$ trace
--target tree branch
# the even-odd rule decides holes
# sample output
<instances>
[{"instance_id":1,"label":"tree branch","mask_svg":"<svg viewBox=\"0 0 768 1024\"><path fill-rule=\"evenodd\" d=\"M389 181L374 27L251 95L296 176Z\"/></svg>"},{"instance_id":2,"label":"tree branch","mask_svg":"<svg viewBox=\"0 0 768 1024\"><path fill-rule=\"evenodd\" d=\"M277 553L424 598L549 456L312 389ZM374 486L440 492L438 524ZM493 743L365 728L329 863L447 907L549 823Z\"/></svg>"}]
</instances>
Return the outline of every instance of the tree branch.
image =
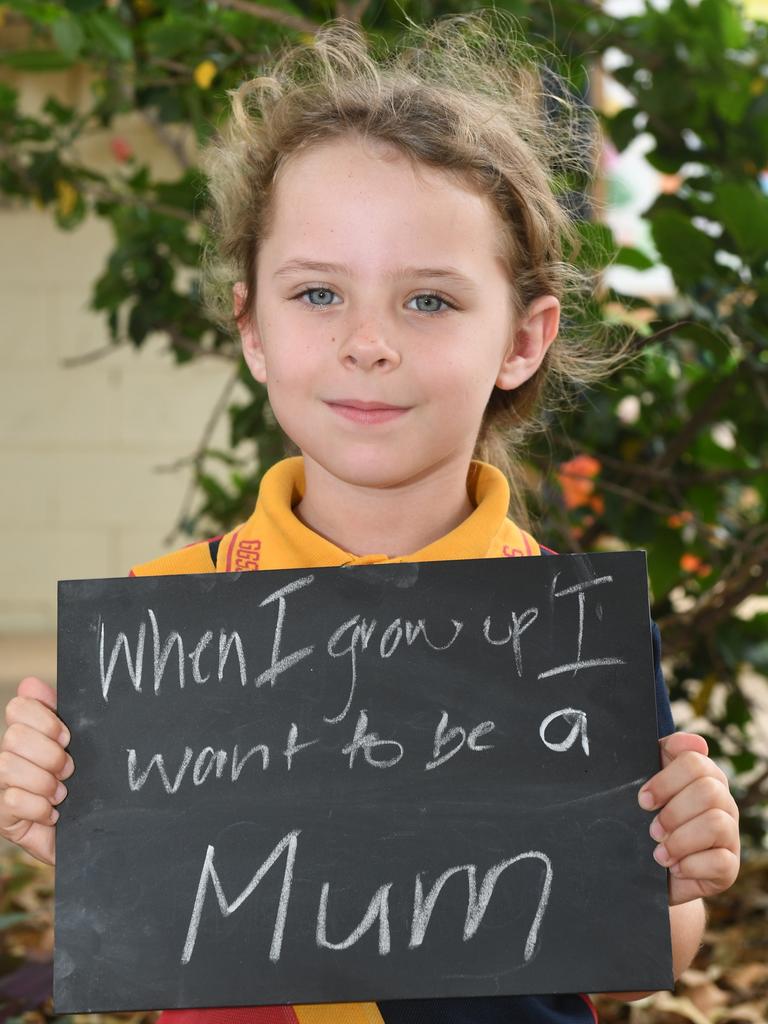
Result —
<instances>
[{"instance_id":1,"label":"tree branch","mask_svg":"<svg viewBox=\"0 0 768 1024\"><path fill-rule=\"evenodd\" d=\"M195 452L181 463L192 466L193 471L181 504L175 525L163 543L170 546L182 530L189 516L197 489L197 474L201 470L211 438L220 418L224 413L231 394L239 378L240 369L238 365L232 374L228 377L205 425ZM178 462L171 466L156 466L157 472L166 472L176 470L180 466Z\"/></svg>"},{"instance_id":2,"label":"tree branch","mask_svg":"<svg viewBox=\"0 0 768 1024\"><path fill-rule=\"evenodd\" d=\"M192 162L187 153L181 137L176 138L150 109L144 108L140 111L143 118L150 126L159 140L173 153L182 169L187 172L192 166Z\"/></svg>"},{"instance_id":3,"label":"tree branch","mask_svg":"<svg viewBox=\"0 0 768 1024\"><path fill-rule=\"evenodd\" d=\"M761 525L750 532L736 548L730 562L723 572L719 581L710 589L704 592L690 610L669 615L659 621L659 627L665 636L665 645L676 654L690 650L700 637L710 635L720 624L728 619L735 608L748 597L764 589L768 578L768 527Z\"/></svg>"},{"instance_id":4,"label":"tree branch","mask_svg":"<svg viewBox=\"0 0 768 1024\"><path fill-rule=\"evenodd\" d=\"M336 9L337 17L346 19L359 24L362 22L362 17L369 4L369 0L337 0Z\"/></svg>"},{"instance_id":5,"label":"tree branch","mask_svg":"<svg viewBox=\"0 0 768 1024\"><path fill-rule=\"evenodd\" d=\"M317 23L277 9L257 3L252 0L218 0L218 6L236 10L262 20L301 32L315 35L319 27Z\"/></svg>"}]
</instances>

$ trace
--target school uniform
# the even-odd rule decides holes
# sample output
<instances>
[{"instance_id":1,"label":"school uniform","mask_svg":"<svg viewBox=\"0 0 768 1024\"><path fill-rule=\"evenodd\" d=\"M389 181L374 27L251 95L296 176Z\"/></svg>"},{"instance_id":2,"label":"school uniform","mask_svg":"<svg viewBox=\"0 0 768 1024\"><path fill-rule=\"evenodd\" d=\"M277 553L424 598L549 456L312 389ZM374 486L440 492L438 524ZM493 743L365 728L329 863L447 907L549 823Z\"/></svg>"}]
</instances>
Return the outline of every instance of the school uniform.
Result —
<instances>
[{"instance_id":1,"label":"school uniform","mask_svg":"<svg viewBox=\"0 0 768 1024\"><path fill-rule=\"evenodd\" d=\"M307 528L292 511L301 499L305 488L303 458L295 457L276 464L264 476L254 512L247 521L219 538L196 543L133 568L130 575L141 576L314 567L479 558L515 557L554 554L508 518L509 488L503 473L486 463L472 462L468 478L468 493L475 510L454 530L416 552L392 559L381 553L358 556L345 551ZM403 1000L361 1003L179 1010L165 1011L157 1024L592 1024L598 1020L595 1008L585 994L559 994L555 995ZM668 696L660 666L660 640L657 626L652 625L659 737L675 731Z\"/></svg>"}]
</instances>

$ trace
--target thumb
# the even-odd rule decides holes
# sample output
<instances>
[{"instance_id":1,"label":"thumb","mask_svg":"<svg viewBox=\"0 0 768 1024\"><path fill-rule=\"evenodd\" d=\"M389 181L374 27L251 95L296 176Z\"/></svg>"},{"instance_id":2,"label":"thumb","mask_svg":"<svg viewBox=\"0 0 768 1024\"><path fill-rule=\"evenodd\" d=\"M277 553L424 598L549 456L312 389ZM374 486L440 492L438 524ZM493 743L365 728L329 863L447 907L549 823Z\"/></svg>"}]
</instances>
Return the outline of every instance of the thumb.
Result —
<instances>
[{"instance_id":1,"label":"thumb","mask_svg":"<svg viewBox=\"0 0 768 1024\"><path fill-rule=\"evenodd\" d=\"M708 746L705 739L697 734L681 732L676 732L659 740L660 746L662 769L683 753L692 751L708 756Z\"/></svg>"},{"instance_id":2,"label":"thumb","mask_svg":"<svg viewBox=\"0 0 768 1024\"><path fill-rule=\"evenodd\" d=\"M55 711L57 706L56 693L52 687L38 678L29 676L22 679L17 688L17 696L38 700Z\"/></svg>"}]
</instances>

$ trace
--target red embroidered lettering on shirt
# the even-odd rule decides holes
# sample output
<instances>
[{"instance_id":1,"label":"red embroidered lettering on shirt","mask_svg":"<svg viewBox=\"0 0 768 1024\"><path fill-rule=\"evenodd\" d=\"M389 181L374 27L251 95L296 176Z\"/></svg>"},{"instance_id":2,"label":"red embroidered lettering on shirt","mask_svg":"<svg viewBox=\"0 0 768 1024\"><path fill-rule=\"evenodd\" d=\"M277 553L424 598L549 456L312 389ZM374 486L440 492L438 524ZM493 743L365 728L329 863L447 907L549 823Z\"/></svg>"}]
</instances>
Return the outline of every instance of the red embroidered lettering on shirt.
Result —
<instances>
[{"instance_id":1,"label":"red embroidered lettering on shirt","mask_svg":"<svg viewBox=\"0 0 768 1024\"><path fill-rule=\"evenodd\" d=\"M522 549L518 548L512 548L508 545L504 545L502 551L503 557L523 557L526 553Z\"/></svg>"},{"instance_id":2,"label":"red embroidered lettering on shirt","mask_svg":"<svg viewBox=\"0 0 768 1024\"><path fill-rule=\"evenodd\" d=\"M262 544L260 539L246 539L239 542L236 549L234 563L234 571L245 571L258 570L259 566L260 554Z\"/></svg>"}]
</instances>

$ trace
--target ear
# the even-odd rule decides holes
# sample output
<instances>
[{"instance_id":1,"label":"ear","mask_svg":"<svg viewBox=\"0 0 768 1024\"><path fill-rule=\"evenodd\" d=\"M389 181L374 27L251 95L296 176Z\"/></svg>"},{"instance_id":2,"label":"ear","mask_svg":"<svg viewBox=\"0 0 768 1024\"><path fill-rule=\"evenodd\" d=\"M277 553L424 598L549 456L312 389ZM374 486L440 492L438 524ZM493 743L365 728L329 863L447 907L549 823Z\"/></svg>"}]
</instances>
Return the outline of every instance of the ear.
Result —
<instances>
[{"instance_id":1,"label":"ear","mask_svg":"<svg viewBox=\"0 0 768 1024\"><path fill-rule=\"evenodd\" d=\"M558 332L560 316L560 303L554 295L539 296L532 302L526 311L521 322L514 331L514 336L505 356L495 385L503 390L512 390L520 386L538 370Z\"/></svg>"},{"instance_id":2,"label":"ear","mask_svg":"<svg viewBox=\"0 0 768 1024\"><path fill-rule=\"evenodd\" d=\"M238 321L238 325L244 358L254 379L263 384L267 382L266 366L263 348L258 328L252 318L248 318ZM245 296L245 286L243 282L236 282L233 286L233 308L236 319L242 307Z\"/></svg>"}]
</instances>

